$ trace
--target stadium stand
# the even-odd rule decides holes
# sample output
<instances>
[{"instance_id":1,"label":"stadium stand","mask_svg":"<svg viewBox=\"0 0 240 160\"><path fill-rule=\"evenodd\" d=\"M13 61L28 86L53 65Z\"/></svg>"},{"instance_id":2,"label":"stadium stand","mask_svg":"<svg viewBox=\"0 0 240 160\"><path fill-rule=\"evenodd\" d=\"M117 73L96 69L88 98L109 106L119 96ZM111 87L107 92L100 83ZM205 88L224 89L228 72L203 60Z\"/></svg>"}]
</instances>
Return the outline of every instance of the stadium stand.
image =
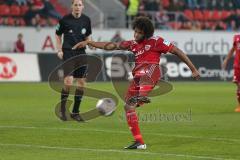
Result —
<instances>
[{"instance_id":1,"label":"stadium stand","mask_svg":"<svg viewBox=\"0 0 240 160\"><path fill-rule=\"evenodd\" d=\"M140 2L138 3L134 0L121 0L123 8L125 7L126 16L122 13L122 9L113 1L109 1L106 6L101 5L100 1L95 0L86 1L87 14L91 14L98 13L94 15L89 15L94 22L97 22L94 27L102 26L111 28L117 28L131 27L131 22L135 16L143 15L148 16L151 18L157 29L174 30L224 30L235 31L240 29L240 23L238 19L240 18L240 0L162 0L136 0ZM0 26L31 26L35 27L40 26L53 26L57 24L59 18L69 11L68 6L65 5L66 1L60 0L0 0ZM129 9L130 5L131 9L138 8L138 12L136 15L129 17ZM112 10L115 6L117 10ZM135 7L131 5L137 5ZM102 25L98 24L102 22Z\"/></svg>"},{"instance_id":2,"label":"stadium stand","mask_svg":"<svg viewBox=\"0 0 240 160\"><path fill-rule=\"evenodd\" d=\"M240 30L240 25L238 20L240 17L240 0L210 0L212 1L204 0L139 0L140 2L138 15L147 15L152 19L158 29L173 29L180 30L178 29L203 30ZM127 8L131 2L130 0L120 0ZM162 27L162 23L163 22L159 23L159 15L164 18L165 23Z\"/></svg>"},{"instance_id":3,"label":"stadium stand","mask_svg":"<svg viewBox=\"0 0 240 160\"><path fill-rule=\"evenodd\" d=\"M59 19L62 15L66 14L67 10L60 4L59 4L57 0L5 0L7 1L1 0L0 3L0 25L5 26L52 26L57 24Z\"/></svg>"}]
</instances>

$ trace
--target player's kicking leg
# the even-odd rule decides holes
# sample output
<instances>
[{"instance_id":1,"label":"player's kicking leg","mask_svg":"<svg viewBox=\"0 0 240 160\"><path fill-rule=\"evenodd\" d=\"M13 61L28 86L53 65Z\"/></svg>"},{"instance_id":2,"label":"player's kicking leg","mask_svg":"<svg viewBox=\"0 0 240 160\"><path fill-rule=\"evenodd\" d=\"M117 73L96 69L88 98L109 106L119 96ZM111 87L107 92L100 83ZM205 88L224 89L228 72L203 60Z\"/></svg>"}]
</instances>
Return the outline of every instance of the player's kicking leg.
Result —
<instances>
[{"instance_id":1,"label":"player's kicking leg","mask_svg":"<svg viewBox=\"0 0 240 160\"><path fill-rule=\"evenodd\" d=\"M131 83L128 89L127 94L125 98L125 102L126 102L125 106L126 118L128 125L129 128L134 138L135 142L124 149L146 149L146 145L143 140L140 130L138 122L138 117L136 112L136 108L140 103L142 104L144 103L139 101L139 100L144 98L144 96L140 96L139 93L140 87L138 82L139 82L137 78L134 78L134 79Z\"/></svg>"},{"instance_id":2,"label":"player's kicking leg","mask_svg":"<svg viewBox=\"0 0 240 160\"><path fill-rule=\"evenodd\" d=\"M133 136L135 140L133 144L132 144L127 147L124 148L126 149L146 149L147 147L143 140L140 130L138 122L138 118L136 112L136 104L134 105L126 104L125 107L126 117L129 128L132 133Z\"/></svg>"},{"instance_id":3,"label":"player's kicking leg","mask_svg":"<svg viewBox=\"0 0 240 160\"><path fill-rule=\"evenodd\" d=\"M126 103L124 108L125 108L127 122L130 130L134 138L135 142L124 149L146 149L147 147L143 140L143 138L141 134L138 121L138 117L136 111L136 107L138 107L144 104L145 103L150 103L150 99L145 94L143 95L139 95L139 93L143 93L143 92L139 90L134 92L130 89L128 92L127 97L129 97L130 98L126 98ZM132 88L131 86L128 88ZM153 89L147 91L149 91L149 92ZM142 86L141 88L143 88ZM132 93L132 97L131 95Z\"/></svg>"}]
</instances>

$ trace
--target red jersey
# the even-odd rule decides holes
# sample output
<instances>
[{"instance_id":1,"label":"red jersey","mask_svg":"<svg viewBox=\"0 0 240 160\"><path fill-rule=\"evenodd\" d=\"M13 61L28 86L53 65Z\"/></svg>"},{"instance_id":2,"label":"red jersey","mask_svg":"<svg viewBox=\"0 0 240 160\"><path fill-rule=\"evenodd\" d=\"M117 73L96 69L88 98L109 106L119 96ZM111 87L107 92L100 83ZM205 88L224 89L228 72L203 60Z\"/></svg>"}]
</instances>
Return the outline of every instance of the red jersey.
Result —
<instances>
[{"instance_id":1,"label":"red jersey","mask_svg":"<svg viewBox=\"0 0 240 160\"><path fill-rule=\"evenodd\" d=\"M25 52L25 48L24 44L21 40L17 40L15 43L15 45L14 52L21 53Z\"/></svg>"},{"instance_id":2,"label":"red jersey","mask_svg":"<svg viewBox=\"0 0 240 160\"><path fill-rule=\"evenodd\" d=\"M138 43L135 41L125 41L120 44L123 48L128 48L128 50L132 52L135 56L135 67L132 72L134 77L128 89L128 91L126 95L125 100L128 104L128 102L131 97L138 96L147 96L158 82L160 78L160 69L159 67L160 57L162 53L164 54L172 50L173 45L169 42L160 37L151 37L151 38L143 40L142 42ZM137 105L142 105L142 103L141 103Z\"/></svg>"},{"instance_id":3,"label":"red jersey","mask_svg":"<svg viewBox=\"0 0 240 160\"><path fill-rule=\"evenodd\" d=\"M240 35L236 35L234 36L233 45L235 49L235 52L234 65L235 68L240 68Z\"/></svg>"},{"instance_id":4,"label":"red jersey","mask_svg":"<svg viewBox=\"0 0 240 160\"><path fill-rule=\"evenodd\" d=\"M158 37L152 37L148 39L146 39L139 43L133 40L131 41L125 41L120 44L129 48L128 50L132 52L135 56L135 60L136 68L138 64L159 64L161 54L164 53L164 54L168 52L172 49L173 45L173 44L168 41L163 39L163 38L156 36Z\"/></svg>"}]
</instances>

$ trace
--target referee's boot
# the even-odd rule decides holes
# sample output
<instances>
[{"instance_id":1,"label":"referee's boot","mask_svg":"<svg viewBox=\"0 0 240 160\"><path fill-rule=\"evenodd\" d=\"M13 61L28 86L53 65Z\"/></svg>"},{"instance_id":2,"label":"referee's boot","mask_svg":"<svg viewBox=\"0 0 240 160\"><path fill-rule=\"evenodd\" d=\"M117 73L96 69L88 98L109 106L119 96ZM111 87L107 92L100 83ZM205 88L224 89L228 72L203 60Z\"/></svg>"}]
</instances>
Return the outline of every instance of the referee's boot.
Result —
<instances>
[{"instance_id":1,"label":"referee's boot","mask_svg":"<svg viewBox=\"0 0 240 160\"><path fill-rule=\"evenodd\" d=\"M84 122L84 121L80 115L79 113L71 113L70 116L72 119L78 122Z\"/></svg>"},{"instance_id":2,"label":"referee's boot","mask_svg":"<svg viewBox=\"0 0 240 160\"><path fill-rule=\"evenodd\" d=\"M59 118L63 121L67 121L66 110L66 108L61 106L60 113L60 117Z\"/></svg>"}]
</instances>

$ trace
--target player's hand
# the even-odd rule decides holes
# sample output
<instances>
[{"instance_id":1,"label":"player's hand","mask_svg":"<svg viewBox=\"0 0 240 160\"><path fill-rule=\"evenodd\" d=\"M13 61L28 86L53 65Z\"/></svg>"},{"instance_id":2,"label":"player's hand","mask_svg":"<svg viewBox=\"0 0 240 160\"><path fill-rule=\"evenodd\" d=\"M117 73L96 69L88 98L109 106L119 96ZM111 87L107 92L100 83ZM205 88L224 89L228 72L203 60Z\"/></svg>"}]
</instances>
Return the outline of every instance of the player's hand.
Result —
<instances>
[{"instance_id":1,"label":"player's hand","mask_svg":"<svg viewBox=\"0 0 240 160\"><path fill-rule=\"evenodd\" d=\"M80 42L75 45L74 45L72 49L74 50L79 48L83 48L87 46L85 45L88 45L88 41L84 41Z\"/></svg>"},{"instance_id":2,"label":"player's hand","mask_svg":"<svg viewBox=\"0 0 240 160\"><path fill-rule=\"evenodd\" d=\"M96 50L96 48L90 45L88 45L88 48L91 50Z\"/></svg>"},{"instance_id":3,"label":"player's hand","mask_svg":"<svg viewBox=\"0 0 240 160\"><path fill-rule=\"evenodd\" d=\"M64 55L63 51L58 51L57 55L59 59L61 59L62 61L63 57L63 53Z\"/></svg>"},{"instance_id":4,"label":"player's hand","mask_svg":"<svg viewBox=\"0 0 240 160\"><path fill-rule=\"evenodd\" d=\"M192 76L195 80L199 80L200 78L200 72L199 74L198 70L196 70L192 72Z\"/></svg>"},{"instance_id":5,"label":"player's hand","mask_svg":"<svg viewBox=\"0 0 240 160\"><path fill-rule=\"evenodd\" d=\"M227 66L227 61L224 61L222 65L222 69L224 69L225 70Z\"/></svg>"}]
</instances>

